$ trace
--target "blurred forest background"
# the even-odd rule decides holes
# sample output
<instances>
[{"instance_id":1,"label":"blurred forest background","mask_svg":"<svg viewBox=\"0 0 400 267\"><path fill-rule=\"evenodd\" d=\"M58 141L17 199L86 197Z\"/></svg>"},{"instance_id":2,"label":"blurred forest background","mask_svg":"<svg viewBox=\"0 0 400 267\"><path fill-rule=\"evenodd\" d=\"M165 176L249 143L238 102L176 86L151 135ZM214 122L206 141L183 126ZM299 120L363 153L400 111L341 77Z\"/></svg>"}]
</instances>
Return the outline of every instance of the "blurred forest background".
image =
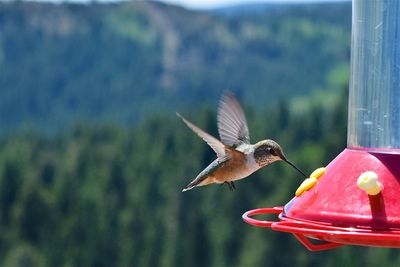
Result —
<instances>
[{"instance_id":1,"label":"blurred forest background","mask_svg":"<svg viewBox=\"0 0 400 267\"><path fill-rule=\"evenodd\" d=\"M281 163L276 163L252 175L250 179L238 182L236 191L230 192L227 187L215 185L181 193L181 189L215 158L214 152L173 114L178 111L217 137L216 110L221 93L227 89L234 91L243 104L248 118L252 141L268 138L275 139L284 147L287 157L308 173L330 162L346 145L347 107L351 26L351 2L342 2L333 4L273 4L251 5L203 11L192 11L155 2L142 1L101 4L55 4L13 1L0 4L0 266L322 266L398 266L400 259L397 250L360 247L345 247L318 253L310 253L290 235L249 226L241 220L242 213L252 208L282 205L291 199L302 178L291 168Z\"/></svg>"}]
</instances>

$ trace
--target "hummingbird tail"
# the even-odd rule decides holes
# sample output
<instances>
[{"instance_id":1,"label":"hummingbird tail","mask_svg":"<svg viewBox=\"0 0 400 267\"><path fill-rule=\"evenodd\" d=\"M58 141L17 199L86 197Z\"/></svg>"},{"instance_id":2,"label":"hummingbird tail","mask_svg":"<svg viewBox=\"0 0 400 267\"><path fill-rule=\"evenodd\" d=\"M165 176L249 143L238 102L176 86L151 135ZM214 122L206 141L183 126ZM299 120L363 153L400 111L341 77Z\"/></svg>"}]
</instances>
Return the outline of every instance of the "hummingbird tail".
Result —
<instances>
[{"instance_id":1,"label":"hummingbird tail","mask_svg":"<svg viewBox=\"0 0 400 267\"><path fill-rule=\"evenodd\" d=\"M196 180L193 181L186 186L182 191L183 192L184 192L188 191L192 189L200 184L200 182Z\"/></svg>"},{"instance_id":2,"label":"hummingbird tail","mask_svg":"<svg viewBox=\"0 0 400 267\"><path fill-rule=\"evenodd\" d=\"M197 184L193 184L193 182L191 183L185 187L182 191L183 192L189 191L190 190L197 186Z\"/></svg>"},{"instance_id":3,"label":"hummingbird tail","mask_svg":"<svg viewBox=\"0 0 400 267\"><path fill-rule=\"evenodd\" d=\"M208 185L209 184L214 182L214 180L210 178L209 171L210 173L210 168L215 168L214 164L215 165L218 166L218 160L216 160L211 164L204 170L193 180L181 191L184 192L190 190L195 187Z\"/></svg>"},{"instance_id":4,"label":"hummingbird tail","mask_svg":"<svg viewBox=\"0 0 400 267\"><path fill-rule=\"evenodd\" d=\"M184 192L188 191L194 188L196 186L192 186L190 187L186 187L181 191Z\"/></svg>"}]
</instances>

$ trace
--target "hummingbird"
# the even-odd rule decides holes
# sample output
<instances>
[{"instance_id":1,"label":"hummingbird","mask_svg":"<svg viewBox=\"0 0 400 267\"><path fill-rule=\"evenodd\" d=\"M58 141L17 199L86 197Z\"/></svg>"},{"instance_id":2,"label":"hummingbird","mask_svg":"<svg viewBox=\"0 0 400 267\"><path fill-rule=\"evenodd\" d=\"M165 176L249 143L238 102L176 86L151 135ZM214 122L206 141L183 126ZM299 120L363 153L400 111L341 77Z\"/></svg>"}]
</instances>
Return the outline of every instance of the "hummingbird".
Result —
<instances>
[{"instance_id":1,"label":"hummingbird","mask_svg":"<svg viewBox=\"0 0 400 267\"><path fill-rule=\"evenodd\" d=\"M266 166L276 161L282 160L290 165L305 177L307 176L290 161L286 158L280 145L275 141L268 139L260 141L254 144L250 143L249 131L246 118L239 102L232 92L227 92L222 95L219 105L217 119L218 130L220 138L219 140L190 122L178 113L177 116L181 118L185 124L207 143L216 152L217 158L202 171L198 174L196 178L187 185L182 191L183 192L190 190L195 187L208 185L213 183L220 184L227 184L232 192L236 188L234 181L245 178L261 168Z\"/></svg>"}]
</instances>

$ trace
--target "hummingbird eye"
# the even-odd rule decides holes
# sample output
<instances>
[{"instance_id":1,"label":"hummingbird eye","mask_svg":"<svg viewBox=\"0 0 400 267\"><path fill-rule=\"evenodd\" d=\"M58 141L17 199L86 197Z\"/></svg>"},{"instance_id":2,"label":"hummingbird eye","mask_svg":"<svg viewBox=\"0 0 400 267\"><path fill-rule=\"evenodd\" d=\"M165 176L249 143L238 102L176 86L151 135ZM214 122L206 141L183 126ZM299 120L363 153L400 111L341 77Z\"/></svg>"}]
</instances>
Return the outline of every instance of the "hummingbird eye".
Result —
<instances>
[{"instance_id":1,"label":"hummingbird eye","mask_svg":"<svg viewBox=\"0 0 400 267\"><path fill-rule=\"evenodd\" d=\"M277 155L276 151L272 148L269 148L269 151L271 155L277 156Z\"/></svg>"}]
</instances>

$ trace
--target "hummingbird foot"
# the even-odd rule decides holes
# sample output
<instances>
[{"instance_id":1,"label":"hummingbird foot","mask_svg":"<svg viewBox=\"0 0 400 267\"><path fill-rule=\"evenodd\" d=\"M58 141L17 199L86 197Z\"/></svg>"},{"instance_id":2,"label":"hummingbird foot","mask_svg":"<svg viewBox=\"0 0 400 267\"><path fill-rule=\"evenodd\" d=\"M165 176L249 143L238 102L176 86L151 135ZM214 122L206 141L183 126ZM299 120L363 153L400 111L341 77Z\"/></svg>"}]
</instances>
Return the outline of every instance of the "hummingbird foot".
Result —
<instances>
[{"instance_id":1,"label":"hummingbird foot","mask_svg":"<svg viewBox=\"0 0 400 267\"><path fill-rule=\"evenodd\" d=\"M226 181L222 184L227 184L229 188L230 191L234 191L236 188L236 187L233 181L227 182L229 181Z\"/></svg>"}]
</instances>

